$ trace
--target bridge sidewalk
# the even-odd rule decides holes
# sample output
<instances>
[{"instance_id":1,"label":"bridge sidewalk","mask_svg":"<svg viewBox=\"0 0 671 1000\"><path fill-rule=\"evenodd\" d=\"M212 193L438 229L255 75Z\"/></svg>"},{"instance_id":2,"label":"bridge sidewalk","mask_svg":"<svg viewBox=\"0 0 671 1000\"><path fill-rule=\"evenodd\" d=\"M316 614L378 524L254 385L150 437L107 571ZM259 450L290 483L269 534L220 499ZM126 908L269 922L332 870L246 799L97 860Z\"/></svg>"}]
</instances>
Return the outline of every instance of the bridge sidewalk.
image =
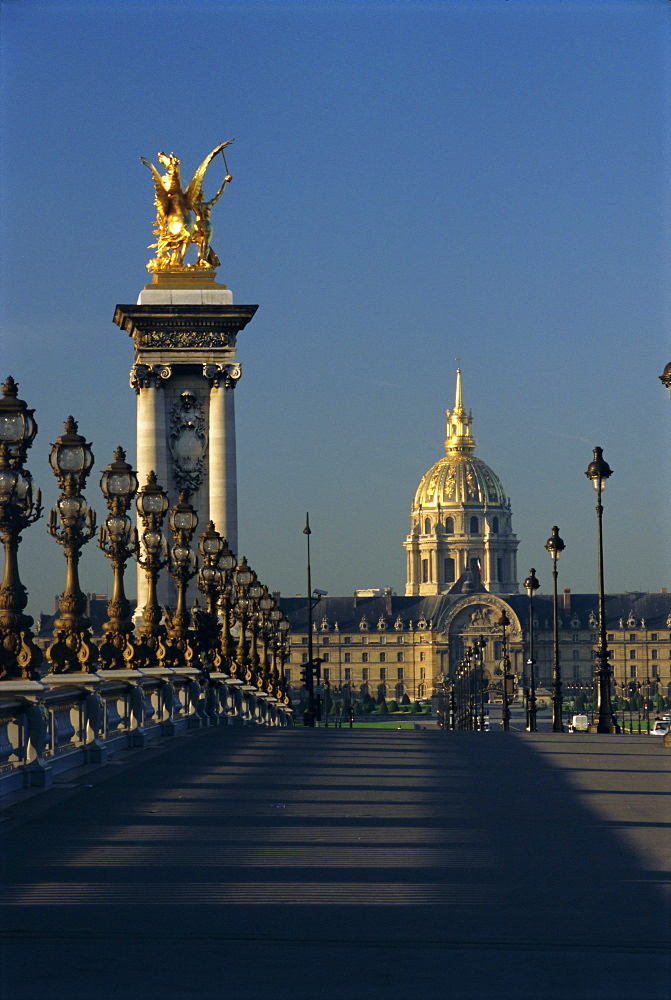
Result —
<instances>
[{"instance_id":1,"label":"bridge sidewalk","mask_svg":"<svg viewBox=\"0 0 671 1000\"><path fill-rule=\"evenodd\" d=\"M190 735L163 748L85 773L6 811L1 826L5 886L1 1000L274 1000L315 998L465 1000L488 997L519 1000L671 998L668 889L671 847L671 754L652 738L546 734L385 731L212 729Z\"/></svg>"}]
</instances>

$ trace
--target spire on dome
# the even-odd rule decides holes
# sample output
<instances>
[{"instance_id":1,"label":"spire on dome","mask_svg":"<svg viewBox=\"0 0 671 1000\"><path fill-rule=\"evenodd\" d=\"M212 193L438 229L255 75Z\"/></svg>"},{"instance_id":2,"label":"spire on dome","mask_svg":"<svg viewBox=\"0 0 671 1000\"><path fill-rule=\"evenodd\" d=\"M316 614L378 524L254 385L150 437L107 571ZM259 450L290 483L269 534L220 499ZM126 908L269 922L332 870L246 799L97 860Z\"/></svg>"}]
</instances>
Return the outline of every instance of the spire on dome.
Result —
<instances>
[{"instance_id":1,"label":"spire on dome","mask_svg":"<svg viewBox=\"0 0 671 1000\"><path fill-rule=\"evenodd\" d=\"M446 410L447 421L445 447L447 455L474 451L475 442L471 434L472 412L466 413L463 405L462 390L461 369L457 368L456 373L456 382L455 405L453 411Z\"/></svg>"}]
</instances>

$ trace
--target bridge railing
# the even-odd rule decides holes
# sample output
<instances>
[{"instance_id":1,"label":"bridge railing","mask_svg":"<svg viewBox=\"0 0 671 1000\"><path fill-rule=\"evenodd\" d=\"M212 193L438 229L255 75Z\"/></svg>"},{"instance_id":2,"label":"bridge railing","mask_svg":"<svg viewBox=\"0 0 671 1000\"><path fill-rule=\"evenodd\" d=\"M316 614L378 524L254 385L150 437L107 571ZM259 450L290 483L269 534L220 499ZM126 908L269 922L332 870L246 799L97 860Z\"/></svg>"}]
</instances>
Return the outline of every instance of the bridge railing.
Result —
<instances>
[{"instance_id":1,"label":"bridge railing","mask_svg":"<svg viewBox=\"0 0 671 1000\"><path fill-rule=\"evenodd\" d=\"M195 668L177 669L115 670L98 673L48 674L40 680L20 680L0 682L0 794L26 787L49 787L56 775L76 767L104 763L110 755L131 747L142 748L189 730L210 726L257 725L286 727L293 725L292 711L287 705L249 685L222 673L205 675Z\"/></svg>"}]
</instances>

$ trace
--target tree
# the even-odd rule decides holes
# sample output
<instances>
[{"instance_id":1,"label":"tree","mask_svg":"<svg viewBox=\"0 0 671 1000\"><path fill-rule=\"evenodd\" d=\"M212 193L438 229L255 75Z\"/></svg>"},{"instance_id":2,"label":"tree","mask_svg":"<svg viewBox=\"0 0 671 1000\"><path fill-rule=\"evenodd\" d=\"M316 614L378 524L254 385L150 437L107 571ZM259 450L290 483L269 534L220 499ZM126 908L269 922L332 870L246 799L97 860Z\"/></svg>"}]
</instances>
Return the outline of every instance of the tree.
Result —
<instances>
[{"instance_id":1,"label":"tree","mask_svg":"<svg viewBox=\"0 0 671 1000\"><path fill-rule=\"evenodd\" d=\"M392 699L392 700L388 702L388 711L392 713L396 712L400 709L396 701Z\"/></svg>"}]
</instances>

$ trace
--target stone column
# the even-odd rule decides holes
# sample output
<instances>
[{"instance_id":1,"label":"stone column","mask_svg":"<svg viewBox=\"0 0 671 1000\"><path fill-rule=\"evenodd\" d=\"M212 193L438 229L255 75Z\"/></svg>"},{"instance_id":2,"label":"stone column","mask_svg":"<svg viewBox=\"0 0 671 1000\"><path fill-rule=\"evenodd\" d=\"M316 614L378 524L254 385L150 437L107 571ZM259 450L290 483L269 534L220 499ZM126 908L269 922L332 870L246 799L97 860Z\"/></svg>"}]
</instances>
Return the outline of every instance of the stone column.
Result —
<instances>
[{"instance_id":1,"label":"stone column","mask_svg":"<svg viewBox=\"0 0 671 1000\"><path fill-rule=\"evenodd\" d=\"M209 408L209 513L217 531L226 539L230 549L237 555L238 539L237 508L237 480L234 387L241 375L240 364L217 365L205 364L202 372L211 382Z\"/></svg>"}]
</instances>

